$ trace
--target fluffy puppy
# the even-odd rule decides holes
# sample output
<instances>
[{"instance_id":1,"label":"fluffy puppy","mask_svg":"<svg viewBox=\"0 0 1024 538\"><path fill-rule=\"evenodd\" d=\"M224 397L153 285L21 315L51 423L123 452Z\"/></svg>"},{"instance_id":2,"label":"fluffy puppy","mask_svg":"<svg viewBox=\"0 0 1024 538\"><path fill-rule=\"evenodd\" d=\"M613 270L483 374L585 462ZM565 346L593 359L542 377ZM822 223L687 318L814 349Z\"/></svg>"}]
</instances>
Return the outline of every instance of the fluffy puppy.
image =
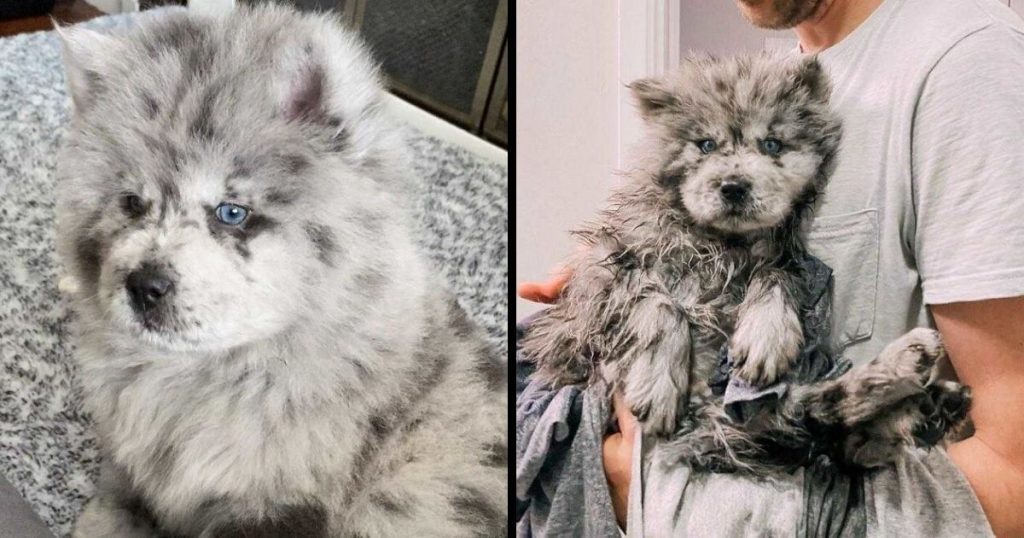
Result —
<instances>
[{"instance_id":1,"label":"fluffy puppy","mask_svg":"<svg viewBox=\"0 0 1024 538\"><path fill-rule=\"evenodd\" d=\"M671 445L681 458L705 468L770 471L777 456L788 464L812 454L811 446L827 449L837 460L868 467L888 462L924 423L955 422L966 412L966 396L959 386L929 384L942 349L935 332L914 331L873 362L828 383L795 387L773 413L741 425L731 421L707 385L725 344L735 376L755 386L766 386L784 377L792 368L805 340L799 308L805 303L800 261L807 257L803 230L835 164L841 133L840 122L828 107L829 83L817 59L761 55L724 59L692 58L665 79L637 81L631 86L649 130L638 165L595 224L575 233L587 247L571 264L572 274L558 303L540 316L522 341L523 353L537 361L537 376L557 386L603 379L611 390L620 390L647 434L678 435Z\"/></svg>"},{"instance_id":2,"label":"fluffy puppy","mask_svg":"<svg viewBox=\"0 0 1024 538\"><path fill-rule=\"evenodd\" d=\"M177 13L144 19L133 29L108 36L80 28L61 29L73 114L59 166L58 254L75 282L76 348L86 407L94 419L103 458L99 488L76 524L75 536L474 536L502 534L506 526L506 369L435 276L415 244L407 194L416 186L394 128L383 114L380 78L360 41L331 18L271 6L240 10L220 19Z\"/></svg>"}]
</instances>

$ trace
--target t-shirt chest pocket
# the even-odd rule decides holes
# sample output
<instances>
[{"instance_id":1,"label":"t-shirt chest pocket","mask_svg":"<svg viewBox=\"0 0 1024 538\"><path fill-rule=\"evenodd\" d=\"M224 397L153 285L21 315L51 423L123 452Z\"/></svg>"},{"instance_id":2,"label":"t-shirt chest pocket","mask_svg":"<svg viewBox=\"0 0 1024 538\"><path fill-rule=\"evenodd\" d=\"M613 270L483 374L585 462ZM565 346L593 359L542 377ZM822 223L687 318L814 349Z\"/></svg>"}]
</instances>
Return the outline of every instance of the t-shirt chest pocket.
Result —
<instances>
[{"instance_id":1,"label":"t-shirt chest pocket","mask_svg":"<svg viewBox=\"0 0 1024 538\"><path fill-rule=\"evenodd\" d=\"M877 210L869 209L848 214L815 218L808 236L808 244L810 252L832 268L834 277L831 340L837 351L841 351L852 344L869 339L873 333L876 301L879 255L878 218Z\"/></svg>"}]
</instances>

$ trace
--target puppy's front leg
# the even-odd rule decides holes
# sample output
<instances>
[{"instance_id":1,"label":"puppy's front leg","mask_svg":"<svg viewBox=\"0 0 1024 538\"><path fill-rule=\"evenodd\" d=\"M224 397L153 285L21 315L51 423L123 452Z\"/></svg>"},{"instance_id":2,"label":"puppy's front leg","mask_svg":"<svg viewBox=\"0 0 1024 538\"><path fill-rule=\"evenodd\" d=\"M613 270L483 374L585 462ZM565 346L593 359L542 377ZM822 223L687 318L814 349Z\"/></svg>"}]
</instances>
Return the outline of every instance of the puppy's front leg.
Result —
<instances>
[{"instance_id":1,"label":"puppy's front leg","mask_svg":"<svg viewBox=\"0 0 1024 538\"><path fill-rule=\"evenodd\" d=\"M798 310L797 287L795 276L777 269L763 269L755 275L747 289L744 299L739 308L734 331L729 341L729 353L734 363L734 371L742 379L756 386L771 384L788 371L799 354L804 338Z\"/></svg>"},{"instance_id":2,"label":"puppy's front leg","mask_svg":"<svg viewBox=\"0 0 1024 538\"><path fill-rule=\"evenodd\" d=\"M624 381L623 396L640 422L644 432L649 434L666 435L675 432L678 421L686 408L691 362L691 341L689 324L668 297L652 296L638 304L624 324L625 333L633 342L625 362L628 366Z\"/></svg>"}]
</instances>

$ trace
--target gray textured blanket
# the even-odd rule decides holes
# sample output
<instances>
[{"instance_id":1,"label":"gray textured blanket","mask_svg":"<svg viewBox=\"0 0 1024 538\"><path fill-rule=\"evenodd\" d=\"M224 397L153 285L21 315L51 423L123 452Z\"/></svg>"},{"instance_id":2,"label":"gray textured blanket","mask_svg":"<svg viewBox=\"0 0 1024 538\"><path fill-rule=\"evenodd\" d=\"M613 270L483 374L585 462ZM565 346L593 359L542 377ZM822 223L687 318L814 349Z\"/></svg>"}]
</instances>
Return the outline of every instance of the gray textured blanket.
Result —
<instances>
[{"instance_id":1,"label":"gray textured blanket","mask_svg":"<svg viewBox=\"0 0 1024 538\"><path fill-rule=\"evenodd\" d=\"M56 288L58 269L54 255L54 159L69 112L57 39L52 31L0 39L0 470L57 536L67 535L84 499L91 495L97 463L96 445L75 391L75 371L67 338L68 311ZM484 161L463 150L410 130L410 143L414 151L416 172L427 182L419 207L423 228L422 241L471 317L486 328L497 350L507 351L507 167ZM106 27L129 24L135 16L161 16L157 11L141 15L104 17L88 24Z\"/></svg>"}]
</instances>

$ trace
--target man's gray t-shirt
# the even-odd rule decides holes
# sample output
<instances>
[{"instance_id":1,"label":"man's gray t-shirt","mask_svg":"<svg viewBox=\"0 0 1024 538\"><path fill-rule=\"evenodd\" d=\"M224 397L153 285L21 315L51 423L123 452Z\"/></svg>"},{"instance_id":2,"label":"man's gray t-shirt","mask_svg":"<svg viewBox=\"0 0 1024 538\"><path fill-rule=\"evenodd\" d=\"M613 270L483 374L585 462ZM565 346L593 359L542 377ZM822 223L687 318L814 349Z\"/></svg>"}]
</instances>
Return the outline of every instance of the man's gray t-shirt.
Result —
<instances>
[{"instance_id":1,"label":"man's gray t-shirt","mask_svg":"<svg viewBox=\"0 0 1024 538\"><path fill-rule=\"evenodd\" d=\"M933 325L924 305L1024 295L1024 22L1003 3L996 0L887 0L851 35L818 55L833 80L832 104L843 120L843 137L839 161L810 234L810 249L835 270L832 338L856 364L871 359L887 344L914 327Z\"/></svg>"},{"instance_id":2,"label":"man's gray t-shirt","mask_svg":"<svg viewBox=\"0 0 1024 538\"><path fill-rule=\"evenodd\" d=\"M933 325L925 305L1024 296L1024 23L1004 4L994 0L886 0L853 34L818 55L833 81L832 104L843 120L844 131L839 162L809 236L811 251L833 268L835 279L832 338L837 349L856 364L870 360L886 345L912 328ZM799 512L802 472L772 485L711 475L694 477L684 468L634 459L634 485L630 500L630 536L756 536L770 529L789 529ZM913 450L898 466L870 474L864 483L869 536L991 536L977 500L966 481L941 449L928 452ZM653 452L638 445L633 458Z\"/></svg>"}]
</instances>

